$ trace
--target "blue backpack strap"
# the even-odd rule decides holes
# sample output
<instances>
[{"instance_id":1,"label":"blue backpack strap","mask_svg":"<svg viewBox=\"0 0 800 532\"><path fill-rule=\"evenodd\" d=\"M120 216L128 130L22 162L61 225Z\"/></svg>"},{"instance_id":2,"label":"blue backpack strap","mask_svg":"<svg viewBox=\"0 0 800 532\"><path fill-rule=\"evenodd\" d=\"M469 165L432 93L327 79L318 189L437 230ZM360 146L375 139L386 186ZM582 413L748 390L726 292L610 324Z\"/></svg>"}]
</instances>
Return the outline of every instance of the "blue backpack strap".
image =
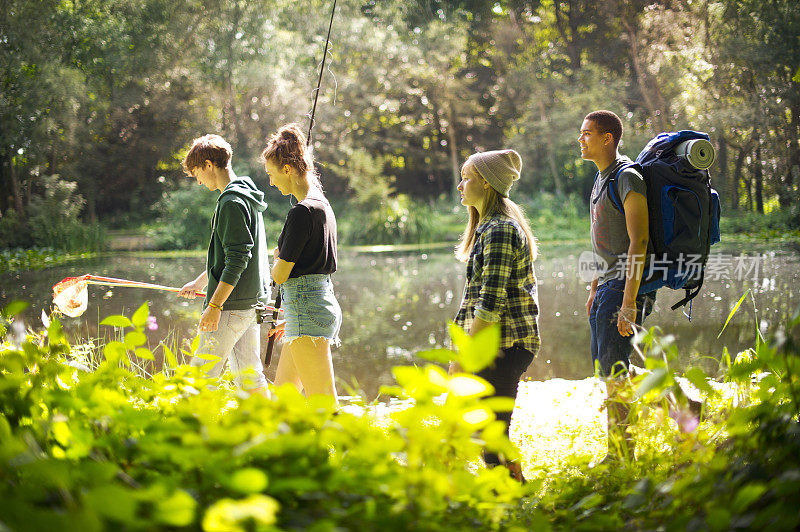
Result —
<instances>
[{"instance_id":1,"label":"blue backpack strap","mask_svg":"<svg viewBox=\"0 0 800 532\"><path fill-rule=\"evenodd\" d=\"M619 195L617 182L621 172L629 168L634 168L638 166L636 163L626 163L621 166L609 180L608 185L609 198L610 198L613 204L619 212L624 213L623 205Z\"/></svg>"}]
</instances>

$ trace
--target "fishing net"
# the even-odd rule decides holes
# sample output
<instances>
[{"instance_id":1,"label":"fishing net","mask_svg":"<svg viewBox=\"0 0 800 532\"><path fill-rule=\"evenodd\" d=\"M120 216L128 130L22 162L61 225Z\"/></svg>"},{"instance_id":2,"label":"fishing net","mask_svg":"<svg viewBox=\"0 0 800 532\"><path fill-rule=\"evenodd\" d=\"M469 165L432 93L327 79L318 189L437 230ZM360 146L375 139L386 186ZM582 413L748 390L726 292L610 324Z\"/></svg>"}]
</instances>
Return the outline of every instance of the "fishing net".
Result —
<instances>
[{"instance_id":1,"label":"fishing net","mask_svg":"<svg viewBox=\"0 0 800 532\"><path fill-rule=\"evenodd\" d=\"M79 317L85 312L88 306L88 284L111 286L141 288L168 291L178 293L181 289L173 287L135 281L86 274L79 277L67 277L53 286L53 299L56 309L63 314L70 317ZM282 312L282 308L277 310L272 306L265 306L265 310L271 312ZM198 297L206 297L206 292L198 291L193 294Z\"/></svg>"},{"instance_id":2,"label":"fishing net","mask_svg":"<svg viewBox=\"0 0 800 532\"><path fill-rule=\"evenodd\" d=\"M81 277L68 277L53 286L53 300L56 307L61 313L70 317L77 317L83 314L86 310L88 306L88 280L86 275Z\"/></svg>"}]
</instances>

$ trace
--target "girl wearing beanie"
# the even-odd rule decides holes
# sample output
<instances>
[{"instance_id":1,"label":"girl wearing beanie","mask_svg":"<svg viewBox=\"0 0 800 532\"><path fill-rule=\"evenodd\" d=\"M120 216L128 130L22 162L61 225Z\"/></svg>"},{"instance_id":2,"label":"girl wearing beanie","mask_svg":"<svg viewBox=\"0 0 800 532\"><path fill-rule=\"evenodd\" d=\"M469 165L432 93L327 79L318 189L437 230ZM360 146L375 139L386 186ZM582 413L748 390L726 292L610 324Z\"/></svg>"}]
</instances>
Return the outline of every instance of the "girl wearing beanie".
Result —
<instances>
[{"instance_id":1,"label":"girl wearing beanie","mask_svg":"<svg viewBox=\"0 0 800 532\"><path fill-rule=\"evenodd\" d=\"M471 335L494 323L499 324L501 331L500 350L493 365L479 372L479 376L494 386L496 395L516 399L519 380L532 361L539 347L537 290L533 264L537 254L537 247L528 222L520 208L507 197L514 181L519 179L522 163L519 154L512 149L476 153L470 156L461 168L461 181L458 186L461 196L461 203L469 209L469 221L456 251L457 258L467 263L466 286L456 323ZM522 480L519 462L505 462L515 479ZM501 461L497 455L485 453L484 458L488 466L500 465ZM510 425L511 412L501 412L496 416ZM454 363L450 372L461 370Z\"/></svg>"}]
</instances>

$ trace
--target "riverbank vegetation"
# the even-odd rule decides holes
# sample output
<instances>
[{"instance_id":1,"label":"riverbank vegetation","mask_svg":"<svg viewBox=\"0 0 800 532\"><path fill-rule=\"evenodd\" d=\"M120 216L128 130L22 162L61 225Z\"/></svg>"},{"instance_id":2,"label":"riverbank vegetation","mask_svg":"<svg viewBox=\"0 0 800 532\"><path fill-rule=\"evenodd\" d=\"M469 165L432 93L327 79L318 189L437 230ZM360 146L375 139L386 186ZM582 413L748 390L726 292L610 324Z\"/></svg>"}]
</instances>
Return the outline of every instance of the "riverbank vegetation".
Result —
<instances>
[{"instance_id":1,"label":"riverbank vegetation","mask_svg":"<svg viewBox=\"0 0 800 532\"><path fill-rule=\"evenodd\" d=\"M634 157L649 138L662 131L690 128L709 132L718 152L712 175L730 231L796 233L800 150L800 72L795 60L800 21L795 1L718 0L702 3L626 2L608 6L581 0L569 4L524 1L420 0L401 2L339 0L334 22L331 53L318 104L313 144L324 186L336 204L345 239L351 244L396 243L451 239L459 227L454 191L461 163L471 152L504 146L518 149L524 161L522 177L512 192L534 219L547 209L558 215L541 226L538 236L547 240L587 234L560 219L576 200L583 217L595 170L592 164L580 161L576 137L583 115L596 108L610 108L623 117L626 129L621 152ZM203 247L200 231L208 223L176 228L181 212L200 210L200 194L190 195L179 162L191 139L205 132L219 132L234 145L234 169L268 189L259 157L265 137L287 121L306 122L329 15L330 1L236 1L217 6L173 0L115 0L72 2L11 0L0 15L4 91L0 111L0 249L39 246L83 252L103 245L98 223L111 230L143 228L163 248ZM72 211L48 209L53 188L73 188ZM276 191L267 190L270 221L276 228L287 207Z\"/></svg>"},{"instance_id":2,"label":"riverbank vegetation","mask_svg":"<svg viewBox=\"0 0 800 532\"><path fill-rule=\"evenodd\" d=\"M443 197L431 202L421 202L405 194L392 195L389 190L376 191L374 187L370 192L358 192L348 199L332 199L332 204L337 214L340 246L419 244L455 242L463 231L468 216L465 208L450 198ZM215 202L216 195L203 188L188 186L163 199L159 204L159 215L154 222L140 229L151 238L158 249L205 249L208 244L209 233L208 225ZM530 218L535 235L539 240L550 241L586 240L589 234L588 210L581 199L575 196L558 199L546 192L533 198L516 198ZM264 215L267 234L272 243L278 238L284 221L284 213L281 209L285 199L277 205L270 205Z\"/></svg>"},{"instance_id":3,"label":"riverbank vegetation","mask_svg":"<svg viewBox=\"0 0 800 532\"><path fill-rule=\"evenodd\" d=\"M394 368L397 385L383 391L404 401L404 406L392 409L356 402L337 411L326 399L307 401L289 388L276 390L273 400L237 393L226 378L215 388L194 369L176 363L194 350L187 344L184 353L145 345L146 304L130 317L112 316L102 322L118 331L118 339L91 351L68 345L55 318L45 328L26 332L12 318L24 305L14 303L4 310L0 331L0 522L11 529L98 530L112 528L235 530L333 529L438 530L560 530L621 528L681 530L792 529L800 525L795 495L800 487L800 380L799 317L734 358L720 353L720 372L713 381L696 367L677 375L669 368L677 353L670 340L652 329L638 336L649 373L632 379L629 398L638 417L631 429L637 443L635 461L604 458L603 439L585 425L564 423L560 459L543 459L550 441L535 434L514 434L529 481L525 486L513 482L503 468L488 471L478 464L481 445L515 456L492 413L508 407L507 401L481 399L488 392L483 382L463 374L449 377L437 363L454 357L469 371L490 363L483 355L498 341L490 332L473 339L451 330L459 352L439 350L420 354L435 364ZM699 410L688 403L686 381L703 404ZM137 367L157 362L159 370L144 378ZM537 403L528 416L546 415L546 404ZM580 396L576 418L593 403Z\"/></svg>"}]
</instances>

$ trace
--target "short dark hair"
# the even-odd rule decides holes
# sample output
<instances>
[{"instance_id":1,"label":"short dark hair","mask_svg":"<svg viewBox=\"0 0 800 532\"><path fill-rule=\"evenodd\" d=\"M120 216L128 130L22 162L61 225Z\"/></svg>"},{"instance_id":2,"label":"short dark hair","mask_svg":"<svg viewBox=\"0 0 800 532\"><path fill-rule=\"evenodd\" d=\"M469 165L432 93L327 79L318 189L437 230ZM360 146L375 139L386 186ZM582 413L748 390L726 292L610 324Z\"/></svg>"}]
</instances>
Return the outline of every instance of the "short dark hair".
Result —
<instances>
[{"instance_id":1,"label":"short dark hair","mask_svg":"<svg viewBox=\"0 0 800 532\"><path fill-rule=\"evenodd\" d=\"M232 156L232 149L229 143L220 136L212 134L207 134L194 140L190 149L186 156L182 162L183 169L187 172L191 172L194 168L203 166L206 160L210 161L217 167L224 170L228 165Z\"/></svg>"},{"instance_id":2,"label":"short dark hair","mask_svg":"<svg viewBox=\"0 0 800 532\"><path fill-rule=\"evenodd\" d=\"M618 146L623 134L623 126L621 120L618 115L611 111L605 110L599 110L589 113L585 118L585 120L591 120L596 124L601 133L611 133L615 147Z\"/></svg>"}]
</instances>

